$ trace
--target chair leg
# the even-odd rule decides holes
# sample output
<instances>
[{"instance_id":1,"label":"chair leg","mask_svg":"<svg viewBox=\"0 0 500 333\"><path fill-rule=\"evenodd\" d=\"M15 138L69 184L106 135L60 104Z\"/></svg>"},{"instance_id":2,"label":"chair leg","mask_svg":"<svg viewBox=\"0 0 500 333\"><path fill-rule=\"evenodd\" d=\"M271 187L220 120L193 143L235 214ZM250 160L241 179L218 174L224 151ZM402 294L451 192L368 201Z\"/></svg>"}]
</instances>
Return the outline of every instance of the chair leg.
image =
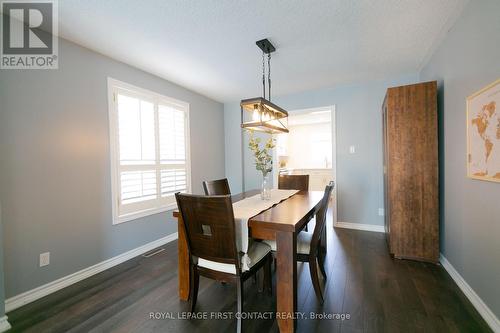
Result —
<instances>
[{"instance_id":1,"label":"chair leg","mask_svg":"<svg viewBox=\"0 0 500 333\"><path fill-rule=\"evenodd\" d=\"M263 281L264 290L268 290L269 295L272 295L272 280L271 267L273 259L272 255L271 254L264 265L264 283Z\"/></svg>"},{"instance_id":2,"label":"chair leg","mask_svg":"<svg viewBox=\"0 0 500 333\"><path fill-rule=\"evenodd\" d=\"M328 228L324 227L321 236L320 241L320 245L319 247L323 252L325 255L327 252L327 229Z\"/></svg>"},{"instance_id":3,"label":"chair leg","mask_svg":"<svg viewBox=\"0 0 500 333\"><path fill-rule=\"evenodd\" d=\"M244 299L243 292L243 280L239 279L237 282L237 311L239 315L237 317L237 332L240 333L242 332L242 322L241 315L243 311L243 297Z\"/></svg>"},{"instance_id":4,"label":"chair leg","mask_svg":"<svg viewBox=\"0 0 500 333\"><path fill-rule=\"evenodd\" d=\"M191 294L190 299L191 305L190 303L191 312L195 312L194 311L196 305L198 292L199 284L199 275L198 271L196 267L193 267L192 271L191 286Z\"/></svg>"},{"instance_id":5,"label":"chair leg","mask_svg":"<svg viewBox=\"0 0 500 333\"><path fill-rule=\"evenodd\" d=\"M321 289L319 281L319 278L317 270L317 264L316 257L310 257L309 262L309 266L311 278L316 295L319 300L320 300L321 304L323 304L323 298Z\"/></svg>"},{"instance_id":6,"label":"chair leg","mask_svg":"<svg viewBox=\"0 0 500 333\"><path fill-rule=\"evenodd\" d=\"M321 273L324 279L326 280L327 278L325 267L325 253L322 251L319 252L317 258L318 258L318 262Z\"/></svg>"}]
</instances>

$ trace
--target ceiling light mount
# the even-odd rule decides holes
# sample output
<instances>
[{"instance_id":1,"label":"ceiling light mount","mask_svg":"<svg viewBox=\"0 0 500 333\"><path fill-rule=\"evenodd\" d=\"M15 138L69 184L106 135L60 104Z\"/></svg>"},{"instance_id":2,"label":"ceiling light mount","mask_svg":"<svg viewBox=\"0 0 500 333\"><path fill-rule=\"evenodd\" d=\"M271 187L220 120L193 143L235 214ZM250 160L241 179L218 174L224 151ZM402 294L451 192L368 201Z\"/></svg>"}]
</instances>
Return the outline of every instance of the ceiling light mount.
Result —
<instances>
[{"instance_id":1,"label":"ceiling light mount","mask_svg":"<svg viewBox=\"0 0 500 333\"><path fill-rule=\"evenodd\" d=\"M271 53L275 52L276 49L268 39L263 39L256 42L256 44L262 51L262 74L263 96L249 99L245 99L240 102L241 112L241 127L245 129L265 132L271 134L288 133L289 131L282 121L283 120L288 117L288 112L271 102ZM268 99L266 99L266 66L265 55L267 55L267 63ZM251 114L251 119L245 121L245 114Z\"/></svg>"},{"instance_id":2,"label":"ceiling light mount","mask_svg":"<svg viewBox=\"0 0 500 333\"><path fill-rule=\"evenodd\" d=\"M262 53L269 54L275 52L276 50L275 48L270 41L266 38L267 39L263 39L256 42L256 45L264 52Z\"/></svg>"}]
</instances>

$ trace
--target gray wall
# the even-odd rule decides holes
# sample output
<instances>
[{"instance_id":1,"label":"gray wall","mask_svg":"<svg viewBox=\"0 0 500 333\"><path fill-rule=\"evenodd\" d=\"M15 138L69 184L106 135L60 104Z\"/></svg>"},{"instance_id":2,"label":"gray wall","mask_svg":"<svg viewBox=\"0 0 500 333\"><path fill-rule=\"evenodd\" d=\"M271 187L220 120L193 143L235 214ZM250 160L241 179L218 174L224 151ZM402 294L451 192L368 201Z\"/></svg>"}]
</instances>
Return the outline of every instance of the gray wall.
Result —
<instances>
[{"instance_id":1,"label":"gray wall","mask_svg":"<svg viewBox=\"0 0 500 333\"><path fill-rule=\"evenodd\" d=\"M500 1L496 0L471 1L444 40L420 74L422 80L439 80L439 95L441 151L441 208L441 251L454 267L497 316L500 317L500 238L500 184L470 179L466 178L466 98L488 84L500 78Z\"/></svg>"},{"instance_id":2,"label":"gray wall","mask_svg":"<svg viewBox=\"0 0 500 333\"><path fill-rule=\"evenodd\" d=\"M337 175L338 207L338 221L356 223L383 225L383 217L378 216L378 208L384 207L383 202L382 128L381 107L387 87L417 82L419 77L415 74L395 79L307 92L272 98L274 102L290 111L336 104ZM233 192L240 191L242 182L241 167L240 110L238 102L224 104L225 129L226 173ZM261 176L255 171L249 149L245 146L245 183L246 189L259 188ZM353 155L349 154L349 145L356 145L357 152Z\"/></svg>"},{"instance_id":3,"label":"gray wall","mask_svg":"<svg viewBox=\"0 0 500 333\"><path fill-rule=\"evenodd\" d=\"M2 161L0 176L0 200L3 205L3 218L5 238L5 267L6 297L8 298L175 232L177 229L170 212L163 213L112 226L108 115L107 76L190 103L192 171L193 192L202 193L201 181L207 178L224 177L224 160L223 105L186 89L61 39L60 45L60 61L58 70L3 70L0 74L0 154ZM38 268L39 253L51 251L51 265Z\"/></svg>"},{"instance_id":4,"label":"gray wall","mask_svg":"<svg viewBox=\"0 0 500 333\"><path fill-rule=\"evenodd\" d=\"M3 257L4 259L3 246L4 242L3 233L2 214L1 203L0 205L0 318L2 318L5 314L5 309L4 305L5 305L4 299L5 301L4 284L4 276Z\"/></svg>"}]
</instances>

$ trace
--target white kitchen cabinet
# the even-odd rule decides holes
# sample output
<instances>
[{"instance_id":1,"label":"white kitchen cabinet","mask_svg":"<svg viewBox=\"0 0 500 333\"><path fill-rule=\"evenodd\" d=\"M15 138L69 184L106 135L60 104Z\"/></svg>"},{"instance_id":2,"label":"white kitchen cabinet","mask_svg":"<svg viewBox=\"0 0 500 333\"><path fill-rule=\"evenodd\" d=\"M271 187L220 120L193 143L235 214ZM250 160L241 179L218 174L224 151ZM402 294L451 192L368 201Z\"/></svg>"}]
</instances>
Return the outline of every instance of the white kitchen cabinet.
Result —
<instances>
[{"instance_id":1,"label":"white kitchen cabinet","mask_svg":"<svg viewBox=\"0 0 500 333\"><path fill-rule=\"evenodd\" d=\"M316 191L322 191L326 188L324 187L329 184L329 182L334 180L332 169L328 169L289 169L287 174L298 175L309 175L309 190Z\"/></svg>"}]
</instances>

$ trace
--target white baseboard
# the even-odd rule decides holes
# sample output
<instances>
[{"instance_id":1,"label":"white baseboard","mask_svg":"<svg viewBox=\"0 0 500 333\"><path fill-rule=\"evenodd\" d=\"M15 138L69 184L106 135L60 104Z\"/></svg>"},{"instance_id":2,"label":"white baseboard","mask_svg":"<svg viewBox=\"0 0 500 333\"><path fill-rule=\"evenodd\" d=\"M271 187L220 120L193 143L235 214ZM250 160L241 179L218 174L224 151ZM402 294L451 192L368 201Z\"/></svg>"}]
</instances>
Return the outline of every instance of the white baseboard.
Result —
<instances>
[{"instance_id":1,"label":"white baseboard","mask_svg":"<svg viewBox=\"0 0 500 333\"><path fill-rule=\"evenodd\" d=\"M465 295L494 332L500 333L500 320L496 316L470 286L445 257L441 253L440 260L442 265Z\"/></svg>"},{"instance_id":2,"label":"white baseboard","mask_svg":"<svg viewBox=\"0 0 500 333\"><path fill-rule=\"evenodd\" d=\"M178 238L178 233L176 232L167 236L141 246L114 257L56 280L36 288L10 298L5 301L5 308L7 313L24 305L32 302L41 298L71 285L87 278L124 262L160 246L175 240Z\"/></svg>"},{"instance_id":3,"label":"white baseboard","mask_svg":"<svg viewBox=\"0 0 500 333\"><path fill-rule=\"evenodd\" d=\"M8 317L6 316L2 316L4 317L0 317L0 333L4 332L10 329L11 327L11 326L8 321Z\"/></svg>"},{"instance_id":4,"label":"white baseboard","mask_svg":"<svg viewBox=\"0 0 500 333\"><path fill-rule=\"evenodd\" d=\"M344 222L337 222L333 225L336 227L342 228L359 230L375 232L385 232L384 226L379 225L363 224Z\"/></svg>"}]
</instances>

